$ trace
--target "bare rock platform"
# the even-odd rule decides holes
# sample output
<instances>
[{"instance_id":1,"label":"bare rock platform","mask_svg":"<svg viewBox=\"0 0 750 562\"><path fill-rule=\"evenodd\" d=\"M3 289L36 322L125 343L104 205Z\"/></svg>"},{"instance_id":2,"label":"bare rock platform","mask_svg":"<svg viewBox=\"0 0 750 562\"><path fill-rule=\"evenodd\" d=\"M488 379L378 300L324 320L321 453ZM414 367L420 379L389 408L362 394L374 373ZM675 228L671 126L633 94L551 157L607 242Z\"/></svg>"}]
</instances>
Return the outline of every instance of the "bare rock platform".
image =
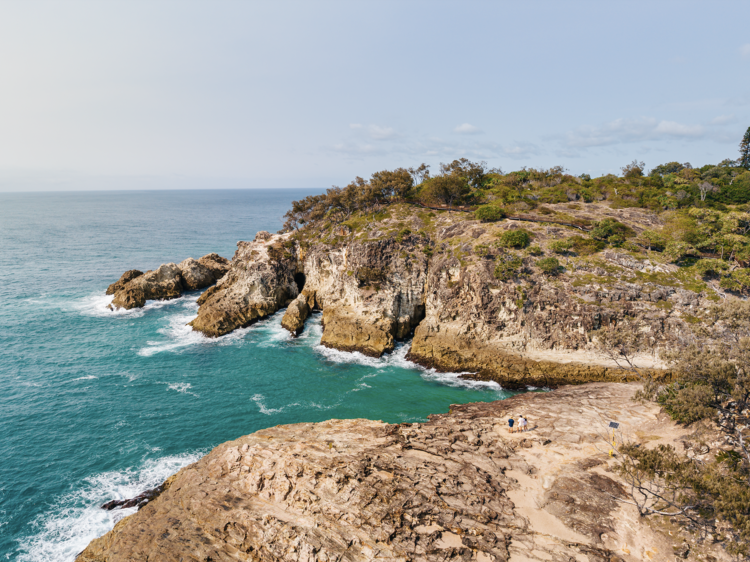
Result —
<instances>
[{"instance_id":1,"label":"bare rock platform","mask_svg":"<svg viewBox=\"0 0 750 562\"><path fill-rule=\"evenodd\" d=\"M652 445L677 442L688 433L659 413L658 406L632 401L637 384L595 383L563 387L548 393L525 393L503 401L452 406L450 413L431 416L430 422L394 425L361 419L277 426L223 444L167 481L163 493L86 548L77 562L174 561L352 561L609 561L674 560L678 540L637 515L634 507L617 500L626 498L623 482L611 469L607 424L618 421L624 438ZM530 430L524 433L508 434L507 417L527 416ZM719 551L710 553L718 560L725 558Z\"/></svg>"}]
</instances>

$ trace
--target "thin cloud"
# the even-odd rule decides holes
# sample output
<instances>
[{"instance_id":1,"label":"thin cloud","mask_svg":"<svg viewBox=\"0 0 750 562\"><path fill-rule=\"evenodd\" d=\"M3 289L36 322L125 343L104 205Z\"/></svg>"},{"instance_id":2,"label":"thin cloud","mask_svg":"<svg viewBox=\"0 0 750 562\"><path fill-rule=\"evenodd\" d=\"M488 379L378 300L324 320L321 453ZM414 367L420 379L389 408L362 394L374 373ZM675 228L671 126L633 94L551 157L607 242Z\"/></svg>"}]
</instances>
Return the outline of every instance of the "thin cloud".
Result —
<instances>
[{"instance_id":1,"label":"thin cloud","mask_svg":"<svg viewBox=\"0 0 750 562\"><path fill-rule=\"evenodd\" d=\"M735 123L737 120L734 114L728 115L722 115L718 116L711 120L711 125L724 125L728 124Z\"/></svg>"},{"instance_id":2,"label":"thin cloud","mask_svg":"<svg viewBox=\"0 0 750 562\"><path fill-rule=\"evenodd\" d=\"M481 133L481 130L477 127L468 123L464 123L459 125L454 128L454 132L460 134L476 134Z\"/></svg>"},{"instance_id":3,"label":"thin cloud","mask_svg":"<svg viewBox=\"0 0 750 562\"><path fill-rule=\"evenodd\" d=\"M400 136L396 130L390 127L383 127L375 125L371 125L368 129L368 133L370 137L375 140L390 140L396 138Z\"/></svg>"},{"instance_id":4,"label":"thin cloud","mask_svg":"<svg viewBox=\"0 0 750 562\"><path fill-rule=\"evenodd\" d=\"M693 125L651 118L629 119L620 118L600 126L584 126L570 132L565 136L563 144L568 147L581 148L599 147L646 141L672 139L687 139L692 140L706 137L706 128L700 125Z\"/></svg>"},{"instance_id":5,"label":"thin cloud","mask_svg":"<svg viewBox=\"0 0 750 562\"><path fill-rule=\"evenodd\" d=\"M740 48L740 53L743 58L745 58L750 59L750 43L749 43L742 45Z\"/></svg>"},{"instance_id":6,"label":"thin cloud","mask_svg":"<svg viewBox=\"0 0 750 562\"><path fill-rule=\"evenodd\" d=\"M353 130L362 129L363 127L363 125L359 123L353 123L349 125L350 129L355 129Z\"/></svg>"}]
</instances>

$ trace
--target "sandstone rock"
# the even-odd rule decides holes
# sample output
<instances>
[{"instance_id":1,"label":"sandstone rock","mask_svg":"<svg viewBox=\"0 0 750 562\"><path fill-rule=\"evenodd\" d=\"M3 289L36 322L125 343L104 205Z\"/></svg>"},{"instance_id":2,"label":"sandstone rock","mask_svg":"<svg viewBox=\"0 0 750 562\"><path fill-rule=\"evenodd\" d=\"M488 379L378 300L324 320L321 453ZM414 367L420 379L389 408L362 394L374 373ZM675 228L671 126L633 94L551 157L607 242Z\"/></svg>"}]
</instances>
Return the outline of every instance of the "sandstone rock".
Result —
<instances>
[{"instance_id":1,"label":"sandstone rock","mask_svg":"<svg viewBox=\"0 0 750 562\"><path fill-rule=\"evenodd\" d=\"M143 275L143 272L136 270L129 270L122 275L118 281L110 285L109 286L106 291L106 295L112 295L123 288L129 282L137 277Z\"/></svg>"},{"instance_id":2,"label":"sandstone rock","mask_svg":"<svg viewBox=\"0 0 750 562\"><path fill-rule=\"evenodd\" d=\"M224 276L229 269L230 265L229 261L215 253L211 253L204 256L197 260L189 257L178 265L182 273L183 287L187 290L196 290L204 288L215 283Z\"/></svg>"},{"instance_id":3,"label":"sandstone rock","mask_svg":"<svg viewBox=\"0 0 750 562\"><path fill-rule=\"evenodd\" d=\"M323 310L323 345L346 351L357 351L376 357L394 348L396 341L406 338L424 316L424 289L427 276L428 261L421 249L425 241L417 236L406 236L399 242L393 239L350 243L338 248L315 246L309 250L304 259L303 268L306 278L305 293L313 296L316 307Z\"/></svg>"},{"instance_id":4,"label":"sandstone rock","mask_svg":"<svg viewBox=\"0 0 750 562\"><path fill-rule=\"evenodd\" d=\"M229 270L216 286L199 299L200 306L197 318L190 323L193 329L211 337L221 336L240 327L246 326L278 310L290 300L297 296L299 291L294 278L296 271L296 255L288 253L282 245L289 240L289 235L272 235L261 230L253 242L239 242Z\"/></svg>"},{"instance_id":5,"label":"sandstone rock","mask_svg":"<svg viewBox=\"0 0 750 562\"><path fill-rule=\"evenodd\" d=\"M302 332L305 320L309 315L312 308L308 305L307 298L304 294L301 294L290 303L282 319L282 326L293 334L298 335Z\"/></svg>"},{"instance_id":6,"label":"sandstone rock","mask_svg":"<svg viewBox=\"0 0 750 562\"><path fill-rule=\"evenodd\" d=\"M633 439L640 430L659 443L669 443L687 433L672 422L657 420L658 406L631 401L636 385L592 384L543 393L529 393L498 402L452 406L450 413L431 416L428 423L392 425L366 420L338 420L273 427L219 446L205 457L171 478L160 495L85 548L77 562L98 562L207 560L315 562L319 561L570 560L670 560L676 539L650 527L633 506L617 501L626 495L599 432L602 420L618 419L624 436ZM531 431L521 434L507 434L506 417L527 414ZM579 442L564 439L576 433Z\"/></svg>"},{"instance_id":7,"label":"sandstone rock","mask_svg":"<svg viewBox=\"0 0 750 562\"><path fill-rule=\"evenodd\" d=\"M182 273L179 267L174 263L163 264L156 270L148 272L131 280L121 289L117 291L110 306L116 308L130 309L143 306L147 300L178 298L182 293Z\"/></svg>"},{"instance_id":8,"label":"sandstone rock","mask_svg":"<svg viewBox=\"0 0 750 562\"><path fill-rule=\"evenodd\" d=\"M220 279L229 271L231 263L229 260L215 253L210 253L202 257L197 261L203 266L208 268L216 281Z\"/></svg>"},{"instance_id":9,"label":"sandstone rock","mask_svg":"<svg viewBox=\"0 0 750 562\"><path fill-rule=\"evenodd\" d=\"M169 299L179 297L184 290L197 290L211 285L221 278L229 268L229 261L217 254L211 253L197 260L189 257L178 265L171 263L161 265L156 271L149 271L145 274L137 270L126 271L117 282L109 286L106 295L115 294L115 296L109 308L121 308L130 309L144 306L146 300L161 299Z\"/></svg>"},{"instance_id":10,"label":"sandstone rock","mask_svg":"<svg viewBox=\"0 0 750 562\"><path fill-rule=\"evenodd\" d=\"M196 290L201 289L213 284L216 280L211 271L196 260L192 258L187 258L178 265L182 275L183 288L186 290Z\"/></svg>"}]
</instances>

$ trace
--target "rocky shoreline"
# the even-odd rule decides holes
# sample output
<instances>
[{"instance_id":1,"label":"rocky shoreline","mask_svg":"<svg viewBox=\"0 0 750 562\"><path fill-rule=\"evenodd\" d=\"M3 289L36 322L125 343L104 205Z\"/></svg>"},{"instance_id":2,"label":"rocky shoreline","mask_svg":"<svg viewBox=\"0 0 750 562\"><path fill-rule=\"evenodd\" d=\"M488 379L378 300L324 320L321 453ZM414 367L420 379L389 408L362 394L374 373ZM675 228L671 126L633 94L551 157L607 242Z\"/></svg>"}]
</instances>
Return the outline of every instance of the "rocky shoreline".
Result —
<instances>
[{"instance_id":1,"label":"rocky shoreline","mask_svg":"<svg viewBox=\"0 0 750 562\"><path fill-rule=\"evenodd\" d=\"M279 560L300 561L437 560L514 561L568 560L611 561L673 560L678 551L728 560L718 545L698 542L641 517L628 502L624 482L612 469L616 460L609 457L608 421L621 423L617 439L653 447L662 444L684 446L687 430L675 424L653 404L632 401L637 384L595 383L566 387L547 393L527 393L499 402L452 406L449 413L431 416L427 423L391 425L371 420L333 420L269 428L219 446L200 461L181 470L163 485L163 491L80 553L77 562ZM530 432L509 434L506 418L522 414L530 419Z\"/></svg>"}]
</instances>

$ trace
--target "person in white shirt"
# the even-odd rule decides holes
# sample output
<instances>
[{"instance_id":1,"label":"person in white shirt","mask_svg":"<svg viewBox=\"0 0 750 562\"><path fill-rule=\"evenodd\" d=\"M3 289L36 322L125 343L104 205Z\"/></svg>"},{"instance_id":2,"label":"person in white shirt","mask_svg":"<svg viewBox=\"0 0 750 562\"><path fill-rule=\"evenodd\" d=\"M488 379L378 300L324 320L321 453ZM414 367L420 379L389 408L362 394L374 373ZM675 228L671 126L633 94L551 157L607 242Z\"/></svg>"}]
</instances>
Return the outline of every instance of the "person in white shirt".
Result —
<instances>
[{"instance_id":1,"label":"person in white shirt","mask_svg":"<svg viewBox=\"0 0 750 562\"><path fill-rule=\"evenodd\" d=\"M524 416L520 416L519 419L518 423L519 427L519 431L527 431L528 426L528 422Z\"/></svg>"}]
</instances>

